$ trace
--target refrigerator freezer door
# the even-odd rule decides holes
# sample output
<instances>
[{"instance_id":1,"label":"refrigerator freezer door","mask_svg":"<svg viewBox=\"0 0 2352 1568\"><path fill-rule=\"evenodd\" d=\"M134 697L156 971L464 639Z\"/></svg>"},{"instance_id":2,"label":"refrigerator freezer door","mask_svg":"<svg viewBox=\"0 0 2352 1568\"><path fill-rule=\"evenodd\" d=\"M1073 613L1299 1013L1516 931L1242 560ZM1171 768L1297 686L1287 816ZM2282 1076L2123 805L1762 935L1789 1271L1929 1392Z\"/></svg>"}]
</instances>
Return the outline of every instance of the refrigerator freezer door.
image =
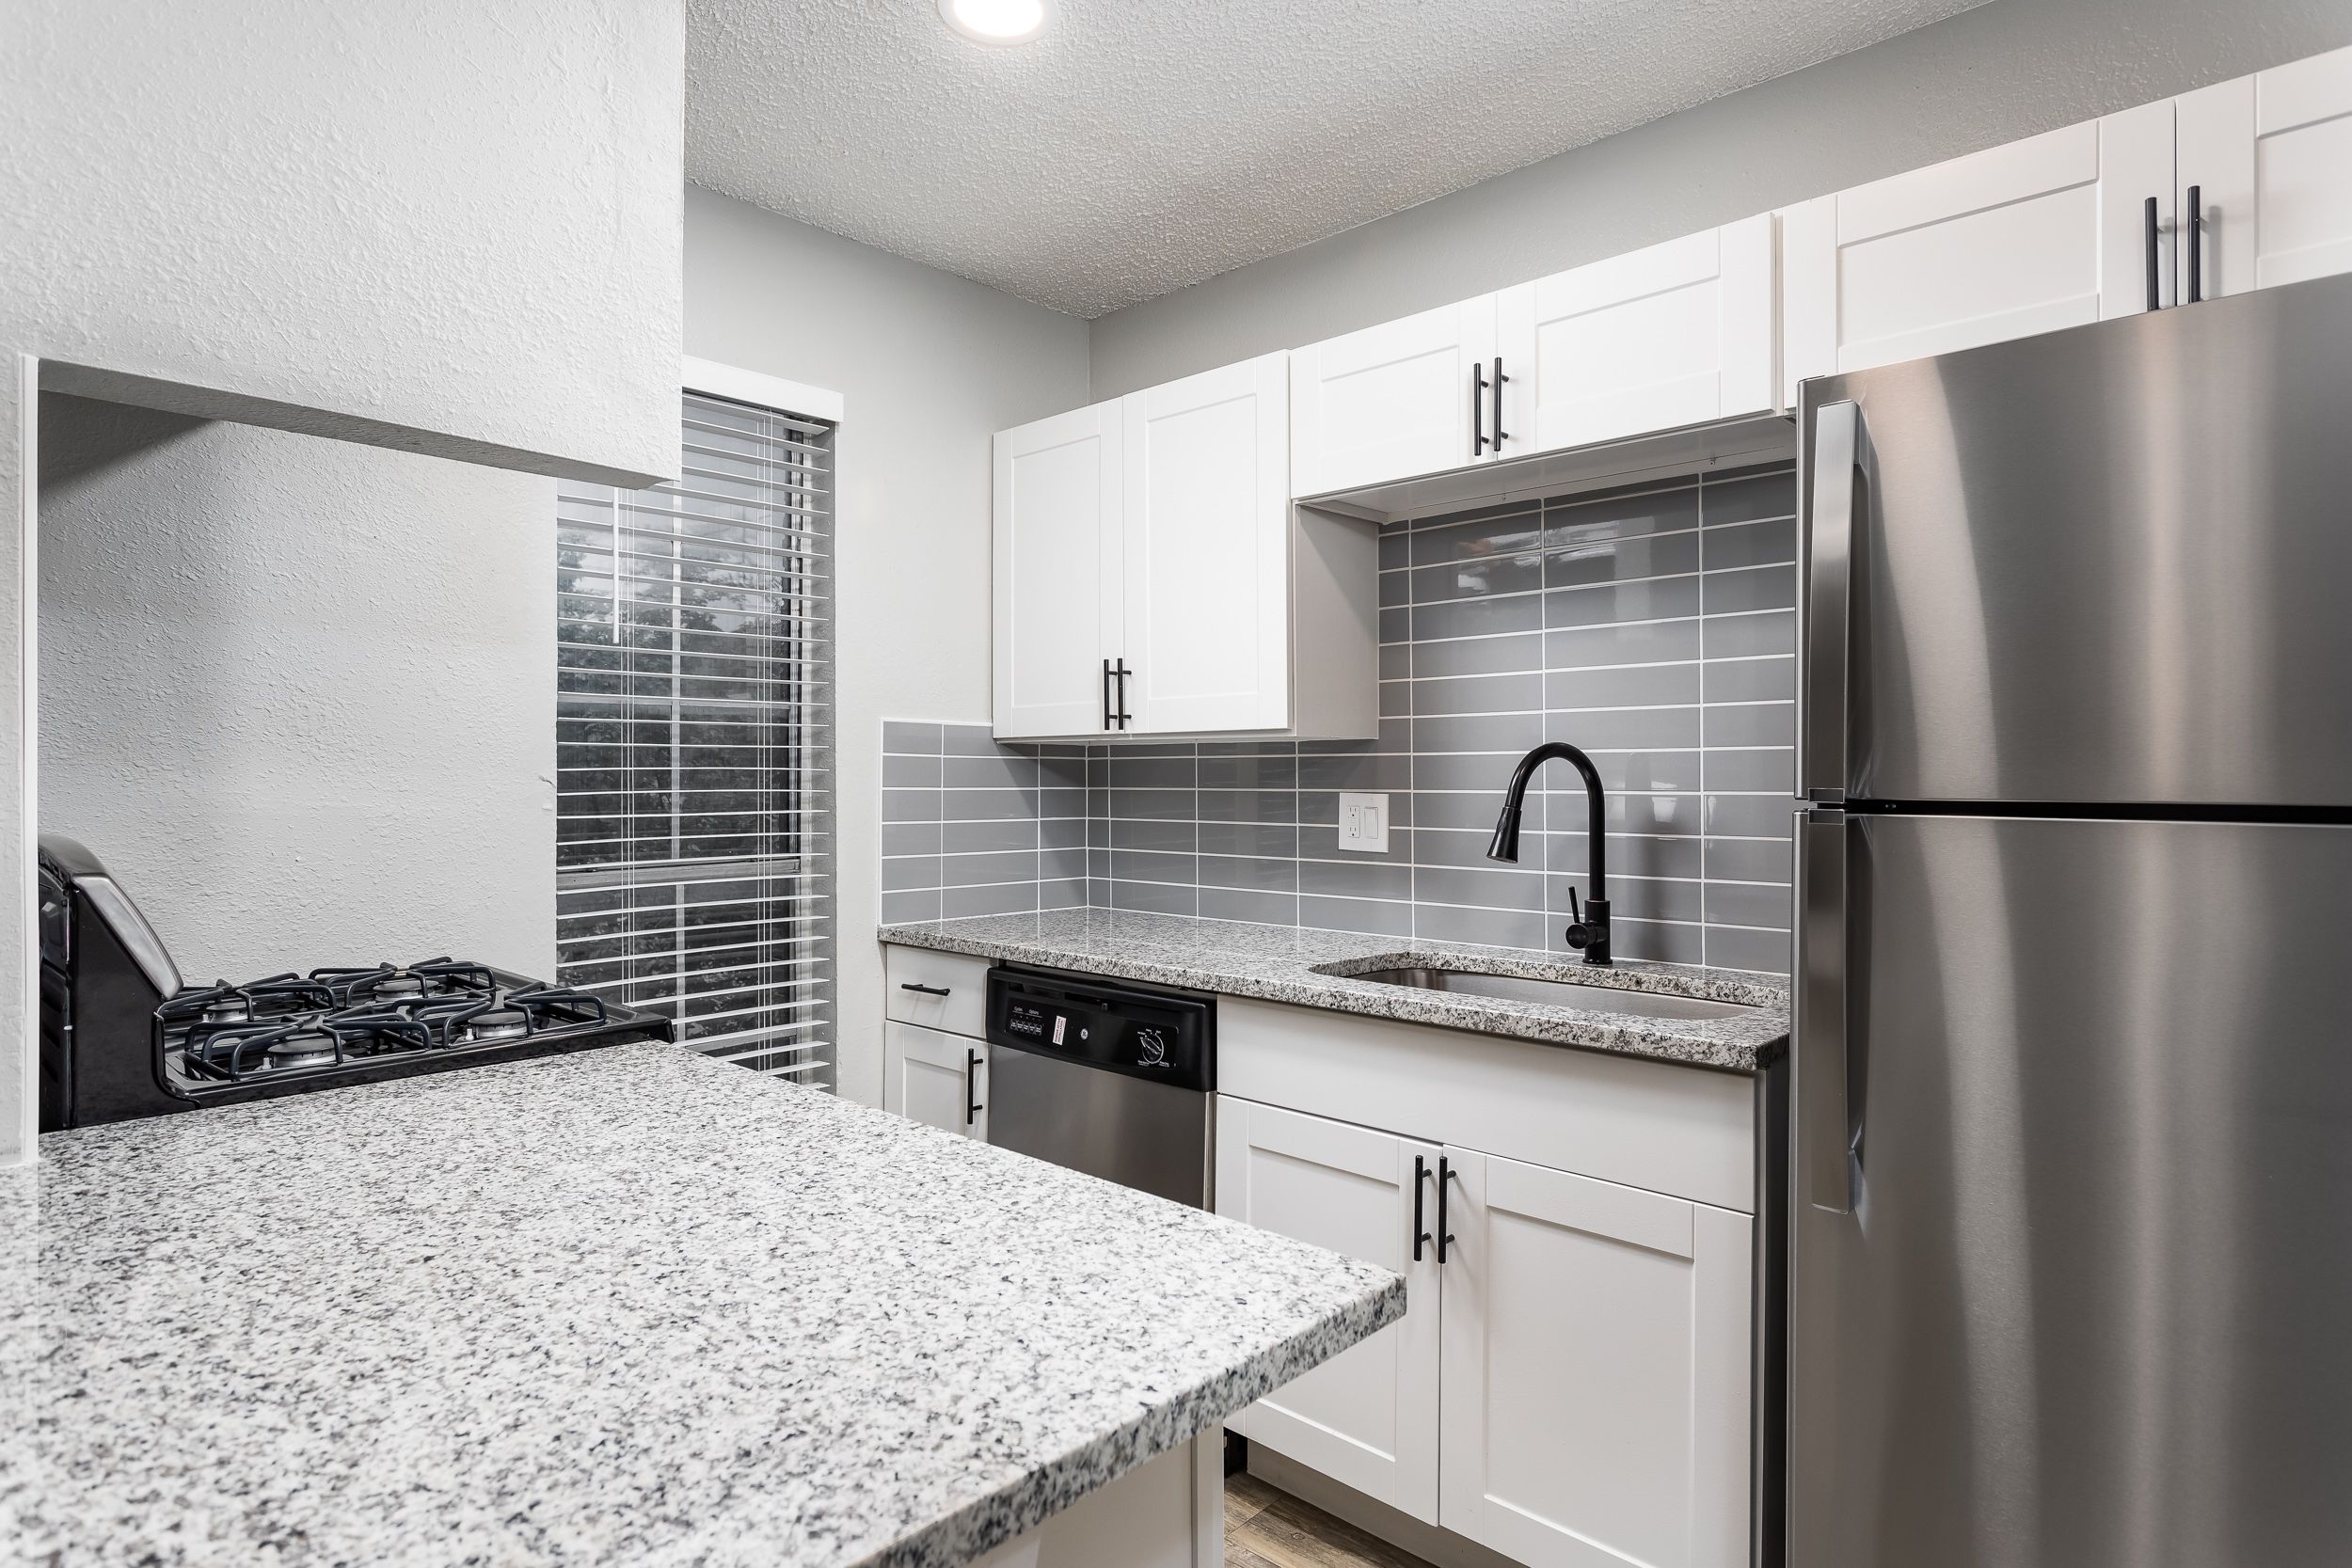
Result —
<instances>
[{"instance_id":1,"label":"refrigerator freezer door","mask_svg":"<svg viewBox=\"0 0 2352 1568\"><path fill-rule=\"evenodd\" d=\"M1817 799L2321 806L2352 805L2352 276L2331 277L1806 383L1801 426L1807 540L1805 671L1800 787ZM1820 728L1843 709L1842 743Z\"/></svg>"},{"instance_id":2,"label":"refrigerator freezer door","mask_svg":"<svg viewBox=\"0 0 2352 1568\"><path fill-rule=\"evenodd\" d=\"M1838 932L1842 952L1800 951L1799 965L1837 984L1843 1061L1825 1065L1811 987L1796 1025L1797 1189L1793 1205L1788 1561L1814 1568L2184 1568L2343 1561L2352 1547L2352 827L1894 816L1814 823L1844 835L1843 877L1808 879L1805 911L1800 945ZM1805 1076L1842 1068L1842 1097L1808 1092ZM1851 1193L1833 1179L1851 1150Z\"/></svg>"}]
</instances>

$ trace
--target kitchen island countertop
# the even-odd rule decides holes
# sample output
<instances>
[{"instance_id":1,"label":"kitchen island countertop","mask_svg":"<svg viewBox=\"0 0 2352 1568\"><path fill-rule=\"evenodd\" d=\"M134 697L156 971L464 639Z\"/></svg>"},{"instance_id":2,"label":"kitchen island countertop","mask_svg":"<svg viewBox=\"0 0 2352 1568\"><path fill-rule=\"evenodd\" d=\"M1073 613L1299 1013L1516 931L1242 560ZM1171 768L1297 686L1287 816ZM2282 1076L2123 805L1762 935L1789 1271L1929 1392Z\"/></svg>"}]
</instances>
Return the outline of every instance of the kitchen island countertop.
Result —
<instances>
[{"instance_id":1,"label":"kitchen island countertop","mask_svg":"<svg viewBox=\"0 0 2352 1568\"><path fill-rule=\"evenodd\" d=\"M1757 1071L1786 1044L1789 1025L1788 985L1779 975L1627 959L1604 968L1541 952L1093 908L882 926L882 942L959 953L1008 962L1434 1025L1744 1073ZM1742 1016L1692 1019L1642 1017L1593 1006L1525 1001L1391 985L1357 977L1370 971L1422 966L1544 978L1725 1003L1756 1009Z\"/></svg>"},{"instance_id":2,"label":"kitchen island countertop","mask_svg":"<svg viewBox=\"0 0 2352 1568\"><path fill-rule=\"evenodd\" d=\"M67 1563L755 1564L943 1568L969 1562L1402 1315L1403 1281L1382 1270L661 1044L639 1044L48 1135L39 1166L0 1173L0 1354L24 1404L0 1418L0 1524L30 1560Z\"/></svg>"}]
</instances>

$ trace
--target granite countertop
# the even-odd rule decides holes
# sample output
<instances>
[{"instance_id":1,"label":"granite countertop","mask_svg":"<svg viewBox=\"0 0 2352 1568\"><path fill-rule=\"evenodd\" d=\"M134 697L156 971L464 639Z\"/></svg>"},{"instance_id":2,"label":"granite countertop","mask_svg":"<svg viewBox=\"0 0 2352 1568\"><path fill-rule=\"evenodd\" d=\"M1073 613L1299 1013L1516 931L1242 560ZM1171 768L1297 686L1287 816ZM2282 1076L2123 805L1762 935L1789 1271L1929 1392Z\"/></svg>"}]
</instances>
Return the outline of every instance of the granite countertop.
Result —
<instances>
[{"instance_id":1,"label":"granite countertop","mask_svg":"<svg viewBox=\"0 0 2352 1568\"><path fill-rule=\"evenodd\" d=\"M1784 980L1754 973L1620 959L1605 970L1534 950L1423 942L1306 928L1089 909L883 926L881 942L1192 990L1337 1010L1741 1072L1754 1072L1787 1042L1789 995ZM1468 969L1621 988L1754 1006L1752 1014L1716 1019L1661 1019L1587 1008L1397 986L1352 977L1369 971L1401 967Z\"/></svg>"},{"instance_id":2,"label":"granite countertop","mask_svg":"<svg viewBox=\"0 0 2352 1568\"><path fill-rule=\"evenodd\" d=\"M645 1043L48 1135L38 1165L0 1175L0 1524L27 1560L57 1563L921 1565L964 1564L1403 1314L1403 1281L1380 1269L661 1044Z\"/></svg>"}]
</instances>

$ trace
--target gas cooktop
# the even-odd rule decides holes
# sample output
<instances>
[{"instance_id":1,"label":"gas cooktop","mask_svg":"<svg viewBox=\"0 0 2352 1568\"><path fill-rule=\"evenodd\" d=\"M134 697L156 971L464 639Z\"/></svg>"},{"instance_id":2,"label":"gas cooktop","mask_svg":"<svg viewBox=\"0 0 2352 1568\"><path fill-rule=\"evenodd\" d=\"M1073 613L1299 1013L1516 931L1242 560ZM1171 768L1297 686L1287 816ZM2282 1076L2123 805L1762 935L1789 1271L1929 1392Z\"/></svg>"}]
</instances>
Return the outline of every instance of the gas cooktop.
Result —
<instances>
[{"instance_id":1,"label":"gas cooktop","mask_svg":"<svg viewBox=\"0 0 2352 1568\"><path fill-rule=\"evenodd\" d=\"M322 969L180 990L163 1003L154 1015L158 1075L170 1092L195 1101L230 1101L577 1049L633 1038L670 1037L670 1020L612 1004L587 991L548 985L473 962L444 958L408 964Z\"/></svg>"}]
</instances>

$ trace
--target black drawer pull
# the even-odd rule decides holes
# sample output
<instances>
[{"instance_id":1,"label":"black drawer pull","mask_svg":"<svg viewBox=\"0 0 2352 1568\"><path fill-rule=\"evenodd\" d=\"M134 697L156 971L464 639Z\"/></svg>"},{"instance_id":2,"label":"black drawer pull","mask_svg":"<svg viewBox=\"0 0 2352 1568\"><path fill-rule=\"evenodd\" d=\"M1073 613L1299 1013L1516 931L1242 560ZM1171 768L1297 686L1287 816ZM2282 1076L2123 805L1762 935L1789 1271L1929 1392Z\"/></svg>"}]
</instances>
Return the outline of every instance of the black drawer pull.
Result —
<instances>
[{"instance_id":1,"label":"black drawer pull","mask_svg":"<svg viewBox=\"0 0 2352 1568\"><path fill-rule=\"evenodd\" d=\"M964 1124L968 1127L974 1125L977 1115L984 1108L976 1100L977 1070L980 1061L979 1053L975 1050L967 1050L966 1085Z\"/></svg>"},{"instance_id":2,"label":"black drawer pull","mask_svg":"<svg viewBox=\"0 0 2352 1568\"><path fill-rule=\"evenodd\" d=\"M2201 303L2203 297L2201 272L2201 259L2204 223L2201 185L2192 185L2187 188L2186 198L2189 213L2187 245L2187 303Z\"/></svg>"},{"instance_id":3,"label":"black drawer pull","mask_svg":"<svg viewBox=\"0 0 2352 1568\"><path fill-rule=\"evenodd\" d=\"M943 998L951 994L950 988L941 988L916 983L907 982L900 985L901 990Z\"/></svg>"},{"instance_id":4,"label":"black drawer pull","mask_svg":"<svg viewBox=\"0 0 2352 1568\"><path fill-rule=\"evenodd\" d=\"M1449 1245L1457 1239L1449 1231L1449 1185L1452 1176L1449 1158L1441 1156L1438 1175L1438 1259L1441 1267L1448 1259Z\"/></svg>"},{"instance_id":5,"label":"black drawer pull","mask_svg":"<svg viewBox=\"0 0 2352 1568\"><path fill-rule=\"evenodd\" d=\"M1413 1211L1413 1227L1414 1235L1412 1259L1417 1262L1422 1259L1424 1246L1434 1239L1423 1227L1424 1189L1429 1175L1424 1156L1416 1155L1415 1160Z\"/></svg>"}]
</instances>

